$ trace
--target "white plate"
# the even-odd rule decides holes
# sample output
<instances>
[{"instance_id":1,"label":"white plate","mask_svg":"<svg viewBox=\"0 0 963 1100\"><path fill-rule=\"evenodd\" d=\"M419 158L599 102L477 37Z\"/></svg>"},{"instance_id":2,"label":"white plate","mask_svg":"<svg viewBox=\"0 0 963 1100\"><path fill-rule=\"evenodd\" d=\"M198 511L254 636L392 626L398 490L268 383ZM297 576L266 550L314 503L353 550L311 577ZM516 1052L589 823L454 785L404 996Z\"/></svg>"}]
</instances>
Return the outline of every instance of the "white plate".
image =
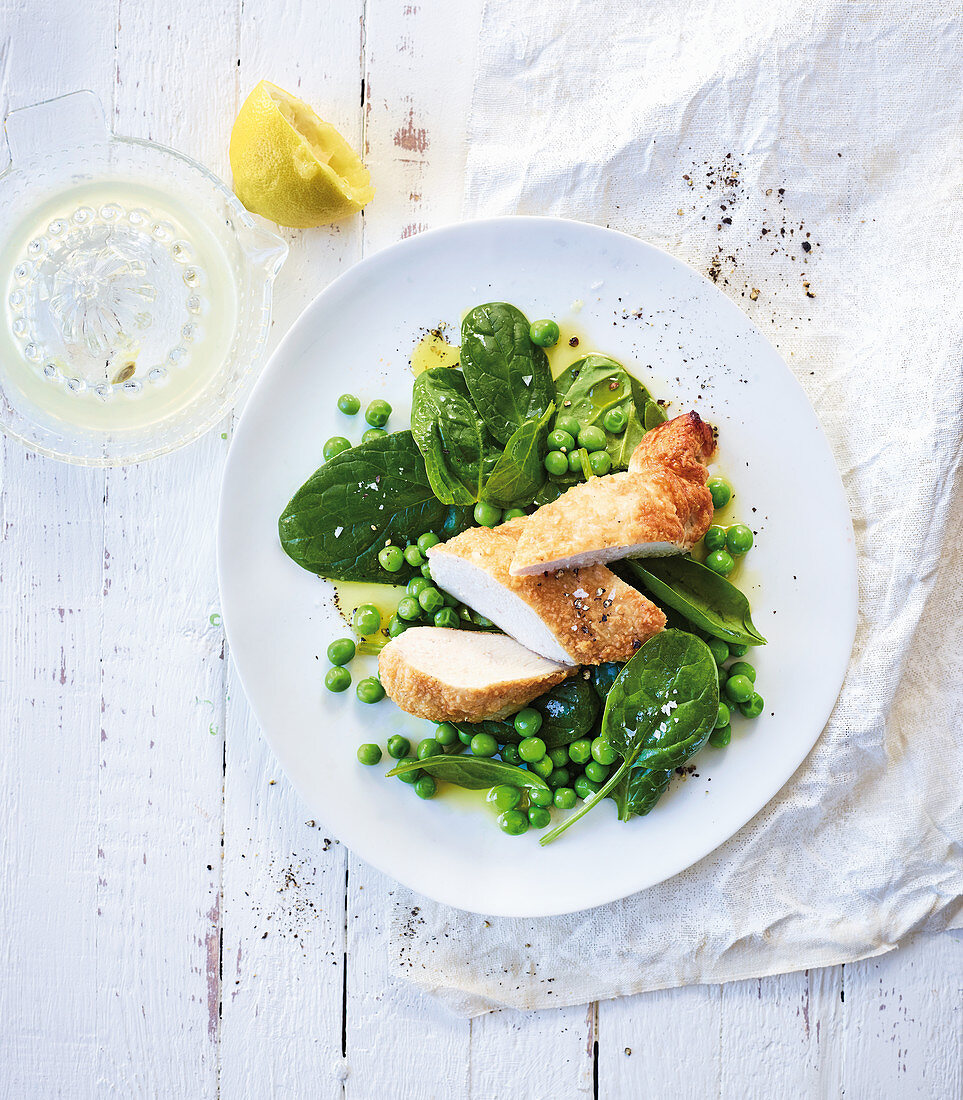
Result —
<instances>
[{"instance_id":1,"label":"white plate","mask_svg":"<svg viewBox=\"0 0 963 1100\"><path fill-rule=\"evenodd\" d=\"M364 860L431 898L466 909L505 916L542 916L578 910L626 896L675 875L712 851L766 805L802 763L828 718L846 671L855 631L857 588L852 527L840 479L815 414L780 356L738 308L701 275L655 247L614 231L554 218L515 217L468 223L426 233L382 251L349 270L314 300L279 346L250 399L233 440L222 493L218 545L222 610L233 656L257 719L283 767L314 815ZM409 786L383 777L392 762L373 768L356 763L357 745L403 731L415 739L430 734L429 724L402 714L388 699L373 707L323 689L328 641L349 633L334 607L328 583L299 568L280 550L276 521L289 498L320 462L322 441L337 433L359 438L363 417L345 418L335 407L340 392L389 399L395 410L390 426L406 427L412 378L408 366L411 349L424 330L446 321L456 336L463 311L491 299L510 301L531 317L567 318L583 333L581 350L606 352L621 360L679 413L693 407L720 428L719 468L736 486L734 514L759 533L739 582L751 592L754 621L770 644L751 652L767 707L754 723L737 719L729 748L701 751L695 776L676 781L651 815L622 825L608 800L554 844L540 849L536 831L514 838L501 833L487 808L470 809L456 799L420 800Z\"/></svg>"}]
</instances>

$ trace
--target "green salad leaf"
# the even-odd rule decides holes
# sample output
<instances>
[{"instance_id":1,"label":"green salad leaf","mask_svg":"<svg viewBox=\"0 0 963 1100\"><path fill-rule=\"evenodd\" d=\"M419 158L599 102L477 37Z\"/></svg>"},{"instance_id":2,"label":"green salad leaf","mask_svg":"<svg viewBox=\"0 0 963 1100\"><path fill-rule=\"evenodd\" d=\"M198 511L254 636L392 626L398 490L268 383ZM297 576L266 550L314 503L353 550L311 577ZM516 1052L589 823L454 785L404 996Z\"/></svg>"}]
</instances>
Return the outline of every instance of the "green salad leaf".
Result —
<instances>
[{"instance_id":1,"label":"green salad leaf","mask_svg":"<svg viewBox=\"0 0 963 1100\"><path fill-rule=\"evenodd\" d=\"M445 541L472 524L472 509L443 505L432 492L423 459L410 431L401 431L346 450L320 467L297 491L279 518L279 535L282 548L300 567L335 580L385 582L386 576L378 561L378 552L390 541L402 547L425 531L432 531ZM416 571L407 565L390 579L399 584L414 576Z\"/></svg>"},{"instance_id":2,"label":"green salad leaf","mask_svg":"<svg viewBox=\"0 0 963 1100\"><path fill-rule=\"evenodd\" d=\"M424 459L431 488L438 499L445 504L466 506L480 499L491 452L491 439L484 422L473 404L464 375L460 371L444 366L423 371L414 381L412 398L411 431Z\"/></svg>"},{"instance_id":3,"label":"green salad leaf","mask_svg":"<svg viewBox=\"0 0 963 1100\"><path fill-rule=\"evenodd\" d=\"M556 379L556 402L560 414L575 416L581 427L596 426L604 428L603 419L605 414L618 407L626 417L626 430L618 434L606 432L607 449L615 470L627 468L630 456L647 430L644 422L645 410L650 404L661 411L661 407L652 400L646 388L619 363L606 355L590 354L574 363Z\"/></svg>"},{"instance_id":4,"label":"green salad leaf","mask_svg":"<svg viewBox=\"0 0 963 1100\"><path fill-rule=\"evenodd\" d=\"M600 703L590 681L576 675L562 682L528 704L542 715L542 724L537 734L549 749L564 746L587 735L595 726L600 710ZM470 735L481 733L490 733L499 744L517 744L523 739L510 719L506 721L485 720L473 723L454 723L459 730Z\"/></svg>"},{"instance_id":5,"label":"green salad leaf","mask_svg":"<svg viewBox=\"0 0 963 1100\"><path fill-rule=\"evenodd\" d=\"M653 596L657 602L673 609L705 633L729 642L754 646L766 644L766 640L755 628L751 618L749 601L739 589L726 579L690 557L674 556L654 559L628 560L620 564L620 570L630 582L639 581Z\"/></svg>"},{"instance_id":6,"label":"green salad leaf","mask_svg":"<svg viewBox=\"0 0 963 1100\"><path fill-rule=\"evenodd\" d=\"M506 303L495 302L477 306L468 313L462 323L461 366L474 403L491 433L500 444L507 445L516 430L528 421L541 418L554 398L555 390L545 351L531 342L529 321L519 309Z\"/></svg>"},{"instance_id":7,"label":"green salad leaf","mask_svg":"<svg viewBox=\"0 0 963 1100\"><path fill-rule=\"evenodd\" d=\"M527 421L514 432L496 462L482 492L483 499L502 508L532 503L547 477L543 462L546 448L546 438L554 411L554 402L550 405L540 418Z\"/></svg>"},{"instance_id":8,"label":"green salad leaf","mask_svg":"<svg viewBox=\"0 0 963 1100\"><path fill-rule=\"evenodd\" d=\"M672 772L668 770L643 768L636 763L628 771L613 792L620 821L626 821L633 816L643 816L648 814L668 787Z\"/></svg>"},{"instance_id":9,"label":"green salad leaf","mask_svg":"<svg viewBox=\"0 0 963 1100\"><path fill-rule=\"evenodd\" d=\"M505 762L483 757L438 755L420 759L404 760L386 774L390 777L421 770L434 777L467 789L476 790L488 789L501 784L510 785L530 790L547 788L545 781L536 774Z\"/></svg>"},{"instance_id":10,"label":"green salad leaf","mask_svg":"<svg viewBox=\"0 0 963 1100\"><path fill-rule=\"evenodd\" d=\"M707 740L718 714L719 696L716 665L708 646L693 634L670 630L657 635L639 649L617 676L608 695L602 721L602 736L623 757L623 762L598 791L585 802L578 812L540 840L540 844L550 843L620 785L633 767L667 771L683 765Z\"/></svg>"}]
</instances>

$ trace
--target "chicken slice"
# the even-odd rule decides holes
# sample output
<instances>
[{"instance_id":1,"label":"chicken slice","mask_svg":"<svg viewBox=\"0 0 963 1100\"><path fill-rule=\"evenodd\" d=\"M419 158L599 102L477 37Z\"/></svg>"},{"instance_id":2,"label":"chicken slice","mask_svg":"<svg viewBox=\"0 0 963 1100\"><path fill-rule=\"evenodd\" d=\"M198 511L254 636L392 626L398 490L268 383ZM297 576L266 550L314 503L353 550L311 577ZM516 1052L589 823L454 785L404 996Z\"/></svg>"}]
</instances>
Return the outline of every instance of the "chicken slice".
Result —
<instances>
[{"instance_id":1,"label":"chicken slice","mask_svg":"<svg viewBox=\"0 0 963 1100\"><path fill-rule=\"evenodd\" d=\"M388 696L407 712L436 722L449 721L473 722L507 717L569 676L574 669L545 659L530 651L506 635L445 628L415 627L389 641L379 656L379 676Z\"/></svg>"},{"instance_id":2,"label":"chicken slice","mask_svg":"<svg viewBox=\"0 0 963 1100\"><path fill-rule=\"evenodd\" d=\"M523 517L493 528L471 528L448 542L428 549L433 582L490 620L522 644L549 660L571 665L628 660L642 644L664 628L666 618L661 610L605 567L597 565L575 570L562 570L536 577L513 577L509 570L518 545L533 517Z\"/></svg>"},{"instance_id":3,"label":"chicken slice","mask_svg":"<svg viewBox=\"0 0 963 1100\"><path fill-rule=\"evenodd\" d=\"M694 411L663 423L645 435L631 456L628 471L592 478L571 488L552 503L541 507L529 518L511 565L512 576L531 576L562 568L575 568L627 558L664 556L689 552L712 522L713 508L705 464L715 449L711 429Z\"/></svg>"}]
</instances>

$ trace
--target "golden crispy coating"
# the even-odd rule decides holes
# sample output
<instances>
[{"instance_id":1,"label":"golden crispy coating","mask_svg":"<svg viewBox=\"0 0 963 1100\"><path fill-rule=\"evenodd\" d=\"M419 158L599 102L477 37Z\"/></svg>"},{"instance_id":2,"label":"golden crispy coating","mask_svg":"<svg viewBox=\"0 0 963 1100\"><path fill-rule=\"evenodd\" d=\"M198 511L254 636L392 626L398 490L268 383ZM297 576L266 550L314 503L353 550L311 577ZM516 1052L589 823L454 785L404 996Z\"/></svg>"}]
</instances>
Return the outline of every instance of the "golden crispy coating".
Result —
<instances>
[{"instance_id":1,"label":"golden crispy coating","mask_svg":"<svg viewBox=\"0 0 963 1100\"><path fill-rule=\"evenodd\" d=\"M513 576L530 576L549 570L606 562L628 557L658 556L688 552L712 522L713 509L704 462L715 448L711 430L694 411L666 422L647 434L631 456L629 471L592 478L569 489L553 503L541 507L529 518L510 567Z\"/></svg>"},{"instance_id":2,"label":"golden crispy coating","mask_svg":"<svg viewBox=\"0 0 963 1100\"><path fill-rule=\"evenodd\" d=\"M467 561L535 613L570 660L577 665L628 660L642 644L664 628L666 620L661 609L600 564L529 577L512 576L509 568L522 538L535 516L516 519L492 529L475 527L428 551L432 566L445 555L455 555ZM530 637L523 637L513 613L513 600L504 597L499 608L482 612L524 644L537 649L537 643ZM471 596L453 593L472 606Z\"/></svg>"},{"instance_id":3,"label":"golden crispy coating","mask_svg":"<svg viewBox=\"0 0 963 1100\"><path fill-rule=\"evenodd\" d=\"M505 718L568 677L575 669L540 658L506 635L434 628L412 628L390 641L381 652L379 659L379 676L388 696L408 713L436 722L451 721L473 722Z\"/></svg>"}]
</instances>

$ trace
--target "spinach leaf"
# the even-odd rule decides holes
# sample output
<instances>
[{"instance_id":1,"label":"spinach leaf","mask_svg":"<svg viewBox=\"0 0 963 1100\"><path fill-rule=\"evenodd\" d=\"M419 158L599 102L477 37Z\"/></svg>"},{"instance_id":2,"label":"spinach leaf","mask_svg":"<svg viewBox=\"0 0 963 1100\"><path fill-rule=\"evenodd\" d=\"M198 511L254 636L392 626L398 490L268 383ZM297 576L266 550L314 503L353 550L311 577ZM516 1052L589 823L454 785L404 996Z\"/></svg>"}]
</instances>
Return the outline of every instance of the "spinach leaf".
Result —
<instances>
[{"instance_id":1,"label":"spinach leaf","mask_svg":"<svg viewBox=\"0 0 963 1100\"><path fill-rule=\"evenodd\" d=\"M591 354L577 361L556 379L556 399L560 412L575 417L582 427L593 425L603 427L602 420L606 413L619 407L625 415L627 422L625 431L620 434L607 433L607 449L615 469L626 469L632 453L646 431L643 421L644 410L650 403L660 408L651 398L646 388L615 360L603 355Z\"/></svg>"},{"instance_id":2,"label":"spinach leaf","mask_svg":"<svg viewBox=\"0 0 963 1100\"><path fill-rule=\"evenodd\" d=\"M602 722L602 736L623 756L623 763L598 791L574 815L540 840L540 844L550 843L620 785L633 766L654 770L670 770L681 765L705 743L717 718L719 697L716 667L708 646L694 635L679 631L663 631L641 647L620 672L608 695Z\"/></svg>"},{"instance_id":3,"label":"spinach leaf","mask_svg":"<svg viewBox=\"0 0 963 1100\"><path fill-rule=\"evenodd\" d=\"M484 423L473 405L464 376L460 371L445 366L422 371L414 382L412 398L411 431L424 459L430 484L435 495L443 504L472 505L479 499L485 476L486 457L490 449L490 438Z\"/></svg>"},{"instance_id":4,"label":"spinach leaf","mask_svg":"<svg viewBox=\"0 0 963 1100\"><path fill-rule=\"evenodd\" d=\"M503 445L507 445L515 431L527 421L540 418L550 406L555 392L545 350L531 343L528 319L513 305L495 302L478 306L468 313L462 323L461 367L475 405L495 439Z\"/></svg>"},{"instance_id":5,"label":"spinach leaf","mask_svg":"<svg viewBox=\"0 0 963 1100\"><path fill-rule=\"evenodd\" d=\"M433 495L424 462L410 431L403 431L357 446L339 454L317 470L295 494L279 518L279 534L282 548L299 566L331 579L384 582L387 578L376 557L388 540L403 546L423 532L432 531L445 541L472 524L472 509L445 506ZM416 574L408 565L389 578L398 584Z\"/></svg>"},{"instance_id":6,"label":"spinach leaf","mask_svg":"<svg viewBox=\"0 0 963 1100\"><path fill-rule=\"evenodd\" d=\"M667 414L663 408L656 401L649 399L644 406L643 420L645 431L651 430L668 419Z\"/></svg>"},{"instance_id":7,"label":"spinach leaf","mask_svg":"<svg viewBox=\"0 0 963 1100\"><path fill-rule=\"evenodd\" d=\"M614 662L608 662L593 667L591 671L592 684L600 700L604 703L613 684L623 666Z\"/></svg>"},{"instance_id":8,"label":"spinach leaf","mask_svg":"<svg viewBox=\"0 0 963 1100\"><path fill-rule=\"evenodd\" d=\"M499 745L518 742L519 738L514 726L511 722L492 720L482 720L477 722L459 722L453 723L459 731L469 736L473 736L479 733L486 733L491 735Z\"/></svg>"},{"instance_id":9,"label":"spinach leaf","mask_svg":"<svg viewBox=\"0 0 963 1100\"><path fill-rule=\"evenodd\" d=\"M481 494L484 500L503 508L532 503L547 477L543 462L546 448L546 438L554 411L554 404L550 403L548 408L540 418L528 421L515 431L498 458Z\"/></svg>"},{"instance_id":10,"label":"spinach leaf","mask_svg":"<svg viewBox=\"0 0 963 1100\"><path fill-rule=\"evenodd\" d=\"M667 788L672 774L669 770L643 768L637 764L632 766L614 792L614 796L618 809L618 816L621 821L626 821L633 816L644 816L650 812Z\"/></svg>"},{"instance_id":11,"label":"spinach leaf","mask_svg":"<svg viewBox=\"0 0 963 1100\"><path fill-rule=\"evenodd\" d=\"M756 629L752 623L748 599L735 585L690 557L667 557L658 559L628 560L622 564L629 573L629 579L641 581L658 602L666 604L709 635L731 642L752 646L766 644L766 640Z\"/></svg>"},{"instance_id":12,"label":"spinach leaf","mask_svg":"<svg viewBox=\"0 0 963 1100\"><path fill-rule=\"evenodd\" d=\"M386 774L391 777L417 770L422 770L436 778L444 780L466 789L477 790L487 789L502 784L510 785L530 790L547 788L546 782L536 774L502 761L482 757L438 755L421 760L411 759L403 761Z\"/></svg>"},{"instance_id":13,"label":"spinach leaf","mask_svg":"<svg viewBox=\"0 0 963 1100\"><path fill-rule=\"evenodd\" d=\"M580 482L581 478L573 476L567 476L562 478L549 477L535 496L534 503L540 505L551 503L560 497L567 489Z\"/></svg>"}]
</instances>

